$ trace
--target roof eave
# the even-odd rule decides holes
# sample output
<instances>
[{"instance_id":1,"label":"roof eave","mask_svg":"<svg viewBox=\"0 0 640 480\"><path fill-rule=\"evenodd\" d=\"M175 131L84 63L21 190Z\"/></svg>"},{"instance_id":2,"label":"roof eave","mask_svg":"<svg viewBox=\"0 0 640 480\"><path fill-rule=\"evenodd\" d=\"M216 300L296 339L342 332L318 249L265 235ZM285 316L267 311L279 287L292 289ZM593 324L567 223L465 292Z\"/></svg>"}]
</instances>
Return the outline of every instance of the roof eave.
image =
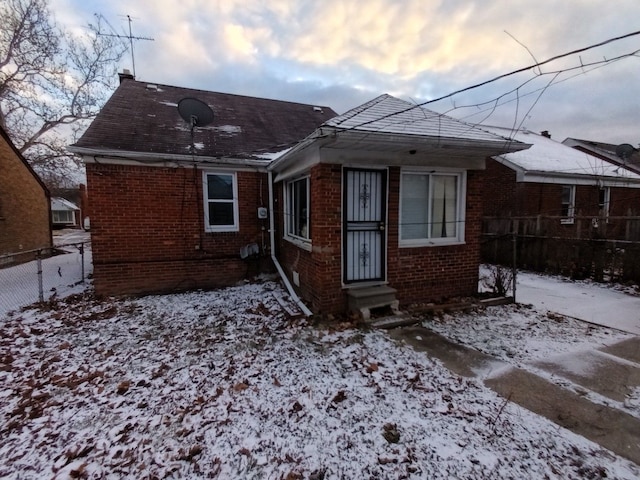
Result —
<instances>
[{"instance_id":1,"label":"roof eave","mask_svg":"<svg viewBox=\"0 0 640 480\"><path fill-rule=\"evenodd\" d=\"M252 158L239 158L231 156L223 156L217 157L198 155L187 155L164 153L129 151L95 148L81 147L73 145L66 148L73 153L82 156L85 163L129 163L133 162L150 166L176 166L186 164L198 164L216 166L230 166L250 167L258 169L265 169L269 164L271 160Z\"/></svg>"},{"instance_id":2,"label":"roof eave","mask_svg":"<svg viewBox=\"0 0 640 480\"><path fill-rule=\"evenodd\" d=\"M603 175L585 174L574 174L562 172L534 171L522 171L522 175L519 177L518 181L530 183L559 183L581 185L598 185L608 187L617 187L640 188L640 178L630 178L621 176L615 177Z\"/></svg>"}]
</instances>

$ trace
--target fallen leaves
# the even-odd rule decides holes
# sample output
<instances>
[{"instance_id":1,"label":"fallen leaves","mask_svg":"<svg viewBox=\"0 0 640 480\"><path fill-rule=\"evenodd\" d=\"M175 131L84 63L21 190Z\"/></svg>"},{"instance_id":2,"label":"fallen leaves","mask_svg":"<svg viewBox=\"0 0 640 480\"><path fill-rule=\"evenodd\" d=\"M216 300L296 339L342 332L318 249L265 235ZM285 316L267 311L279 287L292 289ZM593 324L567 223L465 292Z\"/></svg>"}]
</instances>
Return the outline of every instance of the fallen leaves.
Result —
<instances>
[{"instance_id":1,"label":"fallen leaves","mask_svg":"<svg viewBox=\"0 0 640 480\"><path fill-rule=\"evenodd\" d=\"M116 393L119 395L123 395L128 392L129 389L131 385L131 381L130 380L126 380L119 383L116 389Z\"/></svg>"},{"instance_id":2,"label":"fallen leaves","mask_svg":"<svg viewBox=\"0 0 640 480\"><path fill-rule=\"evenodd\" d=\"M400 434L398 430L397 425L392 423L388 423L383 426L383 436L388 443L398 443L400 440Z\"/></svg>"}]
</instances>

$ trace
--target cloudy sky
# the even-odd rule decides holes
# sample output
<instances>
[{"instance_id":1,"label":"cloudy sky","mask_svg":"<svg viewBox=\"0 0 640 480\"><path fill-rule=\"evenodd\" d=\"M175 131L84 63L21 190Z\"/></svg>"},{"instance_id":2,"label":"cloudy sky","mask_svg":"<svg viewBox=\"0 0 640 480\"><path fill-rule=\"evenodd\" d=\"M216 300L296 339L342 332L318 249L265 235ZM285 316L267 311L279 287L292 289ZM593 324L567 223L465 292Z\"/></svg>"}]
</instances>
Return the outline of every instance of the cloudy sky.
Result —
<instances>
[{"instance_id":1,"label":"cloudy sky","mask_svg":"<svg viewBox=\"0 0 640 480\"><path fill-rule=\"evenodd\" d=\"M640 30L640 2L636 0L370 0L93 0L49 0L57 21L71 29L80 29L100 13L118 33L128 32L127 15L132 17L133 36L152 37L155 41L138 41L134 43L137 80L329 106L340 114L385 92L412 102L425 102L548 58ZM534 131L549 130L557 141L571 136L613 143L640 144L640 54L609 63L604 61L640 50L640 34L544 65L541 69L531 70L428 105L433 110L472 122L504 126L522 126ZM132 69L131 56L126 56L121 67Z\"/></svg>"}]
</instances>

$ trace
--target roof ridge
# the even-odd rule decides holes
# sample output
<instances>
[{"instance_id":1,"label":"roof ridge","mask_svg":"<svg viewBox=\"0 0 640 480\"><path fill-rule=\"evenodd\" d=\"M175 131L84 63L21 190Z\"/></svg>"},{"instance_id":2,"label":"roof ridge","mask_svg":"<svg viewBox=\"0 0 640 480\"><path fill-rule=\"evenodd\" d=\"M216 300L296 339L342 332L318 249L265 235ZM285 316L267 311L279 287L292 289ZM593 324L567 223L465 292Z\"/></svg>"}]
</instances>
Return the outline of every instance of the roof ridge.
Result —
<instances>
[{"instance_id":1,"label":"roof ridge","mask_svg":"<svg viewBox=\"0 0 640 480\"><path fill-rule=\"evenodd\" d=\"M384 93L373 99L349 110L341 115L328 120L325 124L331 123L333 127L334 126L338 126L348 120L369 109L375 105L389 98L396 98L386 93Z\"/></svg>"},{"instance_id":2,"label":"roof ridge","mask_svg":"<svg viewBox=\"0 0 640 480\"><path fill-rule=\"evenodd\" d=\"M118 88L119 88L128 83L133 82L142 86L150 85L154 85L160 88L167 88L179 90L186 90L196 92L202 92L206 94L212 94L229 96L246 98L264 100L282 103L287 103L291 104L325 108L333 110L332 108L327 105L322 105L315 103L307 103L295 101L264 97L224 92L212 90L208 90L201 88L188 87L175 85L166 84L149 81L143 81L133 79L135 80L127 80L121 83Z\"/></svg>"}]
</instances>

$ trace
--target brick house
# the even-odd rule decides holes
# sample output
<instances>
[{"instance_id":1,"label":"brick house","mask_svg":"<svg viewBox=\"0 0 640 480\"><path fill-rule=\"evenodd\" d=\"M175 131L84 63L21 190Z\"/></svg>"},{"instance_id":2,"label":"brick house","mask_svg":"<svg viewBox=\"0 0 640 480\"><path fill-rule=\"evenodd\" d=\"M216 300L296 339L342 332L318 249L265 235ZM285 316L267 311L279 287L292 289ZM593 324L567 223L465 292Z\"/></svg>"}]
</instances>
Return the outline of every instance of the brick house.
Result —
<instances>
[{"instance_id":1,"label":"brick house","mask_svg":"<svg viewBox=\"0 0 640 480\"><path fill-rule=\"evenodd\" d=\"M0 127L0 255L2 264L8 264L17 261L28 261L35 255L5 255L41 249L50 250L52 246L52 239L50 221L50 203L49 192L46 186L13 144L5 130Z\"/></svg>"},{"instance_id":2,"label":"brick house","mask_svg":"<svg viewBox=\"0 0 640 480\"><path fill-rule=\"evenodd\" d=\"M90 200L88 211L91 222L95 291L99 294L134 294L203 288L231 285L269 264L268 185L267 167L274 153L290 147L335 115L331 108L139 82L129 75L121 75L121 84L81 138L69 150L82 156L86 165L87 189ZM206 105L214 115L211 122L205 125L190 124L182 118L178 105L185 99L198 105Z\"/></svg>"},{"instance_id":3,"label":"brick house","mask_svg":"<svg viewBox=\"0 0 640 480\"><path fill-rule=\"evenodd\" d=\"M324 107L150 84L126 77L84 135L70 150L83 156L86 165L91 221L95 287L97 294L133 294L230 285L272 263L285 281L317 313L341 313L346 309L422 301L477 293L483 169L488 156L521 150L527 146L385 95L340 116ZM197 100L213 112L211 124L191 129L177 107L184 98ZM363 292L374 297L363 300Z\"/></svg>"},{"instance_id":4,"label":"brick house","mask_svg":"<svg viewBox=\"0 0 640 480\"><path fill-rule=\"evenodd\" d=\"M640 174L640 150L629 144L617 145L601 142L589 140L571 138L567 138L561 142L565 145L584 152L607 161L616 165L622 166L635 172Z\"/></svg>"},{"instance_id":5,"label":"brick house","mask_svg":"<svg viewBox=\"0 0 640 480\"><path fill-rule=\"evenodd\" d=\"M52 228L56 229L63 228L81 228L81 210L76 204L62 197L51 197Z\"/></svg>"},{"instance_id":6,"label":"brick house","mask_svg":"<svg viewBox=\"0 0 640 480\"><path fill-rule=\"evenodd\" d=\"M287 276L315 312L332 313L359 308L364 312L373 307L431 301L477 294L485 158L489 156L526 149L528 145L499 136L387 95L382 96L326 122L308 137L278 158L269 166L275 185L274 203L278 259Z\"/></svg>"},{"instance_id":7,"label":"brick house","mask_svg":"<svg viewBox=\"0 0 640 480\"><path fill-rule=\"evenodd\" d=\"M86 189L86 185L81 183L76 187L68 187L52 188L50 191L52 199L52 206L53 228L59 227L72 228L83 228L88 229L89 223L87 214L88 200ZM62 213L63 212L74 211L73 219L69 213ZM55 199L60 198L60 203L56 204Z\"/></svg>"},{"instance_id":8,"label":"brick house","mask_svg":"<svg viewBox=\"0 0 640 480\"><path fill-rule=\"evenodd\" d=\"M488 160L485 181L492 187L484 189L484 215L497 221L493 225L498 225L501 219L516 217L539 217L544 219L544 223L528 229L527 234L540 234L550 236L623 238L626 230L626 221L620 217L640 214L640 175L602 158L552 140L546 131L539 134L524 130L514 132L510 129L495 127L482 127L496 134L507 136L532 145L528 150L500 155ZM487 233L499 233L491 226Z\"/></svg>"}]
</instances>

